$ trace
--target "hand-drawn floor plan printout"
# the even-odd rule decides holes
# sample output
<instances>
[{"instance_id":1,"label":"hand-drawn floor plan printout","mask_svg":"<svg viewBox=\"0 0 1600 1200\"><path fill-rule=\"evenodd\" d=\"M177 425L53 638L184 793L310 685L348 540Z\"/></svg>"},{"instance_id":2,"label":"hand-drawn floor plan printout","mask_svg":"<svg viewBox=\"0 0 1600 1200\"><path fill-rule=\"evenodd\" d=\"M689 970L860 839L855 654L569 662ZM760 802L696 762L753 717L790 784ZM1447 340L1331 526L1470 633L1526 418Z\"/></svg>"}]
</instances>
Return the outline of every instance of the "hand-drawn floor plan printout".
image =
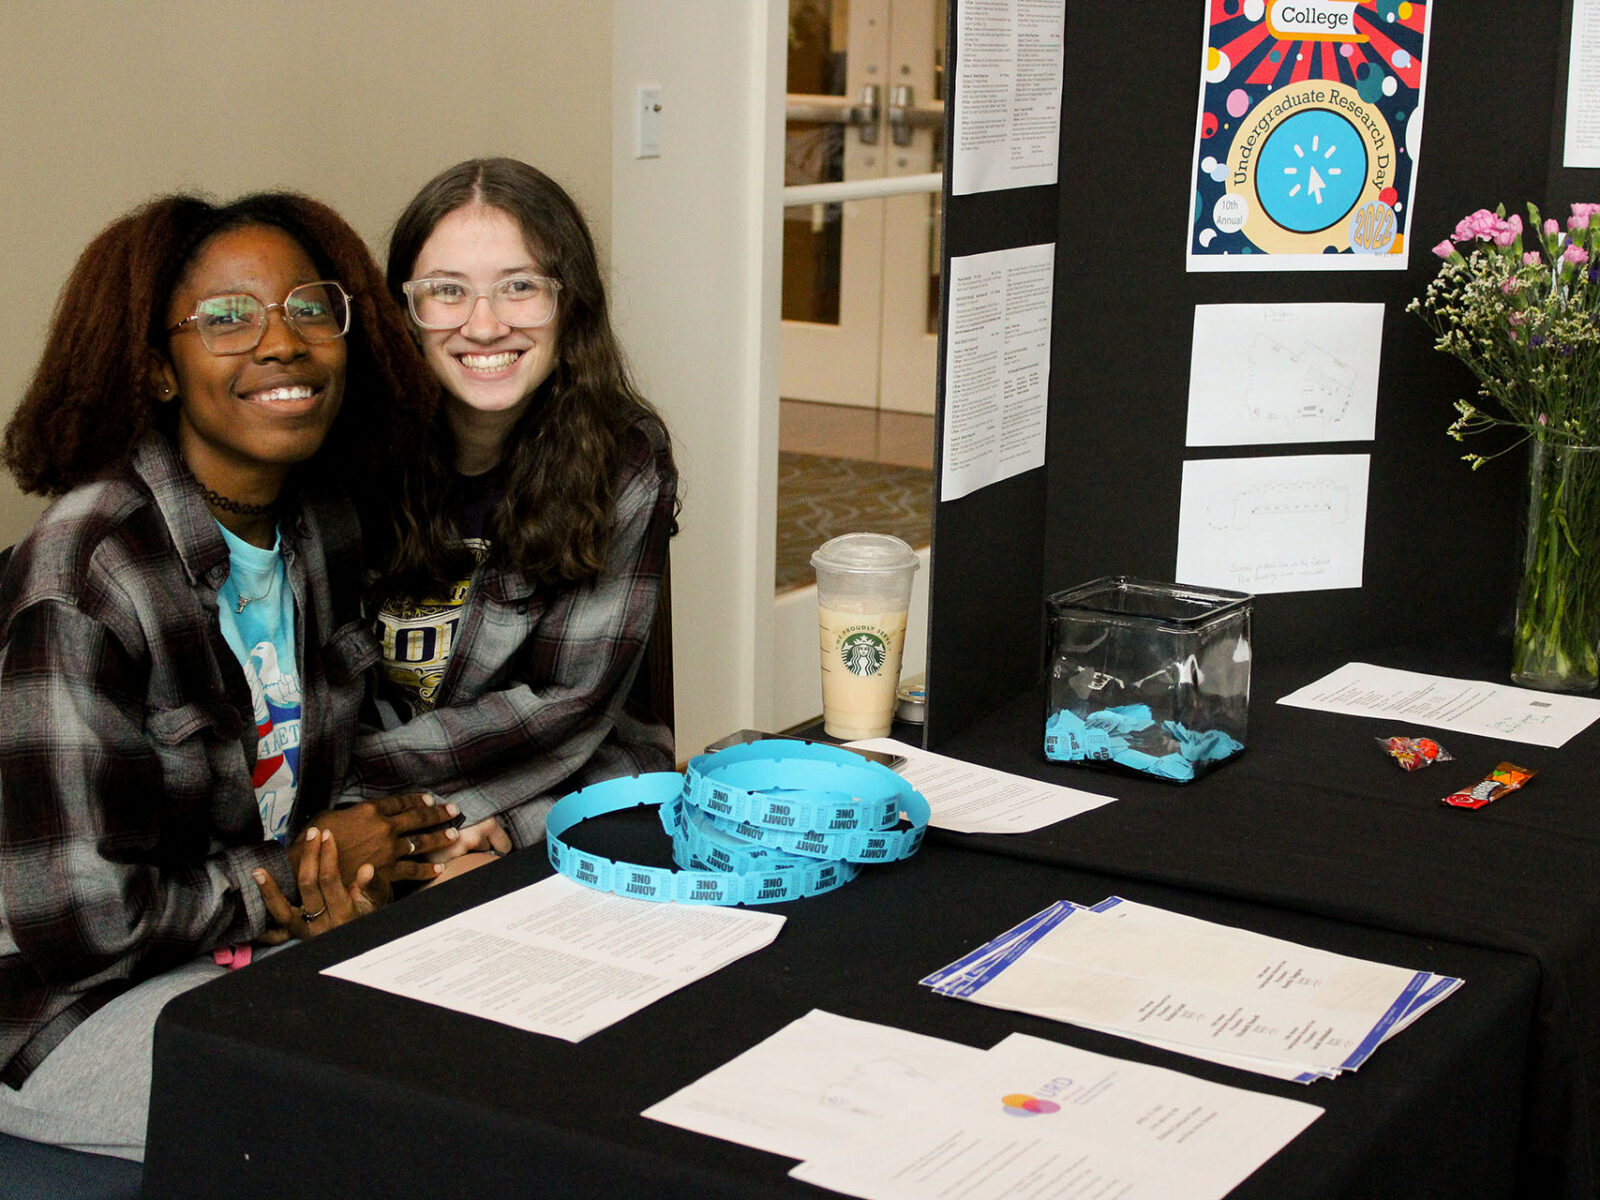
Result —
<instances>
[{"instance_id":1,"label":"hand-drawn floor plan printout","mask_svg":"<svg viewBox=\"0 0 1600 1200\"><path fill-rule=\"evenodd\" d=\"M1307 303L1303 304L1213 304L1196 306L1193 326L1186 443L1189 447L1373 440L1374 436L1384 311L1382 303Z\"/></svg>"},{"instance_id":2,"label":"hand-drawn floor plan printout","mask_svg":"<svg viewBox=\"0 0 1600 1200\"><path fill-rule=\"evenodd\" d=\"M1175 579L1186 584L1226 588L1256 594L1361 587L1370 458L1368 454L1222 459L1184 462Z\"/></svg>"},{"instance_id":3,"label":"hand-drawn floor plan printout","mask_svg":"<svg viewBox=\"0 0 1600 1200\"><path fill-rule=\"evenodd\" d=\"M1409 225L1420 145L1430 5L1416 0L1205 0L1206 34L1192 176L1194 188L1186 263L1190 271L1336 270L1402 270L1406 267Z\"/></svg>"}]
</instances>

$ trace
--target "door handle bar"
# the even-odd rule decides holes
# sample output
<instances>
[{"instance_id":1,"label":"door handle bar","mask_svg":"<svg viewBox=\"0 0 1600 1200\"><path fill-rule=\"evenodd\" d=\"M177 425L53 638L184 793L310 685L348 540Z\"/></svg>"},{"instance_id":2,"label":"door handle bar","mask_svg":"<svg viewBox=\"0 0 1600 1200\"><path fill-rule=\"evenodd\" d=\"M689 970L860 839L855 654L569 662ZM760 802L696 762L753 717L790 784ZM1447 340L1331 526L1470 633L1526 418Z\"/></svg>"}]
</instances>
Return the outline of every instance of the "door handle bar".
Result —
<instances>
[{"instance_id":1,"label":"door handle bar","mask_svg":"<svg viewBox=\"0 0 1600 1200\"><path fill-rule=\"evenodd\" d=\"M879 128L882 112L879 87L875 83L863 86L861 101L855 102L844 96L805 94L787 94L786 99L786 118L791 121L798 121L853 126L858 129L860 141L864 144L876 144L879 139Z\"/></svg>"},{"instance_id":2,"label":"door handle bar","mask_svg":"<svg viewBox=\"0 0 1600 1200\"><path fill-rule=\"evenodd\" d=\"M910 146L915 128L943 129L945 117L945 107L942 100L919 106L914 103L914 88L910 85L897 85L891 88L887 115L893 143L898 146Z\"/></svg>"}]
</instances>

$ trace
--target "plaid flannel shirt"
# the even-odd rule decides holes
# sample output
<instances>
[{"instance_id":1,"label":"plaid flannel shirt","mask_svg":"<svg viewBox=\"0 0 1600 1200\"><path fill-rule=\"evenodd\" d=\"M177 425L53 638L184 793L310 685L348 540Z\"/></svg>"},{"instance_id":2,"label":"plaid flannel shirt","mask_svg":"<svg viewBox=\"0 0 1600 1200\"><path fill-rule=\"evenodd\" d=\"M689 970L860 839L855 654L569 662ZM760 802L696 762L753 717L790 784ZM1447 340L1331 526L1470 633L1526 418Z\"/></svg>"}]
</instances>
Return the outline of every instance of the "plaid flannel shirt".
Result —
<instances>
[{"instance_id":1,"label":"plaid flannel shirt","mask_svg":"<svg viewBox=\"0 0 1600 1200\"><path fill-rule=\"evenodd\" d=\"M219 945L251 941L268 920L250 870L264 867L290 897L297 895L284 848L264 838L253 785L257 732L248 685L219 628L216 593L230 570L227 545L167 439L152 433L136 446L126 470L75 490L54 504L15 549L0 588L0 1078L14 1087L93 1010L130 985ZM297 607L304 704L298 797L291 828L297 831L341 790L377 645L359 615L358 533L353 514L342 503L308 500L281 521L282 548Z\"/></svg>"},{"instance_id":2,"label":"plaid flannel shirt","mask_svg":"<svg viewBox=\"0 0 1600 1200\"><path fill-rule=\"evenodd\" d=\"M556 798L589 783L633 773L673 769L672 731L625 705L656 609L674 515L677 475L664 434L654 421L642 421L629 431L617 485L608 561L597 580L553 591L538 590L519 573L481 565L473 577L435 708L393 728L362 735L355 752L355 793L363 798L422 788L459 805L469 823L497 814L518 847L542 841L545 815Z\"/></svg>"}]
</instances>

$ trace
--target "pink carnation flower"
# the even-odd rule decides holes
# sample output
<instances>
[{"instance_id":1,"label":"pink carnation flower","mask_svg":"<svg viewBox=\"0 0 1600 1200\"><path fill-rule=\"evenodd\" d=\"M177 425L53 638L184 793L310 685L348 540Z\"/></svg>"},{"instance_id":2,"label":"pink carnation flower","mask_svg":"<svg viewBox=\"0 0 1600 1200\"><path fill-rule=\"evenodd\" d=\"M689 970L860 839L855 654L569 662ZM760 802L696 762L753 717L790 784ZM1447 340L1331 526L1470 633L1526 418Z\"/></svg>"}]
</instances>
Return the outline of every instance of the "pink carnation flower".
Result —
<instances>
[{"instance_id":1,"label":"pink carnation flower","mask_svg":"<svg viewBox=\"0 0 1600 1200\"><path fill-rule=\"evenodd\" d=\"M1558 222L1554 218L1546 219L1543 225L1543 232L1547 235L1553 235L1559 232L1560 227Z\"/></svg>"},{"instance_id":2,"label":"pink carnation flower","mask_svg":"<svg viewBox=\"0 0 1600 1200\"><path fill-rule=\"evenodd\" d=\"M1480 209L1459 221L1452 237L1457 243L1481 238L1486 239L1492 235L1499 221L1493 214L1484 209Z\"/></svg>"},{"instance_id":3,"label":"pink carnation flower","mask_svg":"<svg viewBox=\"0 0 1600 1200\"><path fill-rule=\"evenodd\" d=\"M1433 252L1442 259L1448 259L1456 252L1454 246L1450 240L1446 239L1433 247Z\"/></svg>"},{"instance_id":4,"label":"pink carnation flower","mask_svg":"<svg viewBox=\"0 0 1600 1200\"><path fill-rule=\"evenodd\" d=\"M1569 244L1563 254L1564 260L1574 264L1581 264L1587 262L1589 258L1588 252L1580 246L1573 244Z\"/></svg>"},{"instance_id":5,"label":"pink carnation flower","mask_svg":"<svg viewBox=\"0 0 1600 1200\"><path fill-rule=\"evenodd\" d=\"M1522 256L1522 260L1525 265L1532 266L1540 266L1542 261L1540 254L1536 251L1525 251Z\"/></svg>"}]
</instances>

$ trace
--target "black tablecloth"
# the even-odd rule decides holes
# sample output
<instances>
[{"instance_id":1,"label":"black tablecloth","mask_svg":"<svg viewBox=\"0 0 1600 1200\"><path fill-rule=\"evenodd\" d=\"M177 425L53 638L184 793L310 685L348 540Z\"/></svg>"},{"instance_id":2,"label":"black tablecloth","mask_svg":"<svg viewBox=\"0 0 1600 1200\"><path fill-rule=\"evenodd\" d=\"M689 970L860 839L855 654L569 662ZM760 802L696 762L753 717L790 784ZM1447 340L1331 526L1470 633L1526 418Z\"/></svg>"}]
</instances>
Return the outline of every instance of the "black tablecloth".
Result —
<instances>
[{"instance_id":1,"label":"black tablecloth","mask_svg":"<svg viewBox=\"0 0 1600 1200\"><path fill-rule=\"evenodd\" d=\"M413 1196L752 1197L832 1194L786 1178L790 1160L643 1119L636 1114L814 1008L986 1047L1014 1030L1326 1107L1326 1113L1236 1191L1244 1199L1506 1196L1518 1191L1513 1172L1527 1077L1526 1050L1539 974L1531 957L1409 936L1110 876L931 843L909 862L871 869L836 893L777 907L788 921L774 943L574 1046L320 975L320 968L549 873L538 853L523 853L258 963L172 1002L158 1024L145 1187L151 1197ZM1308 1086L1276 1081L1061 1024L934 995L915 981L1059 898L1093 903L1111 893L1336 951L1462 976L1464 988L1382 1047L1358 1072Z\"/></svg>"},{"instance_id":2,"label":"black tablecloth","mask_svg":"<svg viewBox=\"0 0 1600 1200\"><path fill-rule=\"evenodd\" d=\"M1592 726L1559 750L1284 706L1277 699L1335 669L1343 660L1256 664L1245 754L1188 786L1046 761L1043 755L1044 690L1026 695L938 751L1017 773L1119 797L1117 802L1032 834L1009 837L938 835L966 848L1116 874L1392 930L1530 955L1540 968L1537 1016L1530 1054L1531 1090L1519 1172L1536 1194L1580 1198L1600 1193L1600 851L1600 726ZM1488 646L1449 653L1392 651L1374 662L1458 678L1504 680L1505 648ZM1481 778L1503 760L1540 770L1528 786L1478 811L1445 807L1438 799ZM1378 749L1375 736L1432 733L1455 759L1409 774Z\"/></svg>"}]
</instances>

